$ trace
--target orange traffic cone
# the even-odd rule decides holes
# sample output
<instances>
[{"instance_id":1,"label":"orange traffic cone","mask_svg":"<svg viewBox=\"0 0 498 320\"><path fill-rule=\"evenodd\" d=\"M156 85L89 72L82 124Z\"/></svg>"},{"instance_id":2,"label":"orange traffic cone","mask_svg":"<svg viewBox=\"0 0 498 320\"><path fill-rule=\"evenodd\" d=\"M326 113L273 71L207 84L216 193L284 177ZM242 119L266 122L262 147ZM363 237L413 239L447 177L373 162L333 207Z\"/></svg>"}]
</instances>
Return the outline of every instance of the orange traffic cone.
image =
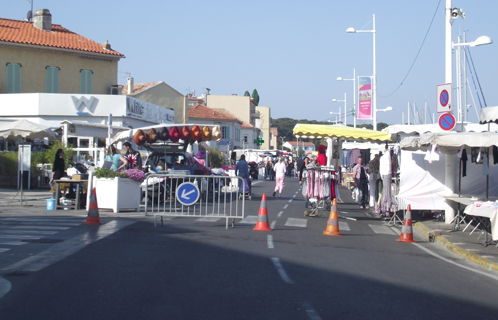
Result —
<instances>
[{"instance_id":1,"label":"orange traffic cone","mask_svg":"<svg viewBox=\"0 0 498 320\"><path fill-rule=\"evenodd\" d=\"M89 225L101 225L101 223L99 217L99 213L96 194L96 188L93 188L92 191L90 198L90 204L89 209L87 215L87 220L82 224Z\"/></svg>"},{"instance_id":2,"label":"orange traffic cone","mask_svg":"<svg viewBox=\"0 0 498 320\"><path fill-rule=\"evenodd\" d=\"M413 240L412 227L411 210L411 206L409 205L408 204L407 209L403 223L403 225L400 237L397 241L402 242L416 243L417 242Z\"/></svg>"},{"instance_id":3,"label":"orange traffic cone","mask_svg":"<svg viewBox=\"0 0 498 320\"><path fill-rule=\"evenodd\" d=\"M266 198L266 194L263 194L261 203L258 215L258 220L256 225L254 229L252 230L261 231L272 231L272 230L269 226L267 213Z\"/></svg>"},{"instance_id":4,"label":"orange traffic cone","mask_svg":"<svg viewBox=\"0 0 498 320\"><path fill-rule=\"evenodd\" d=\"M332 206L326 230L322 233L325 235L334 236L342 236L342 234L339 230L338 216L337 207L337 203L336 199L333 199L333 201Z\"/></svg>"}]
</instances>

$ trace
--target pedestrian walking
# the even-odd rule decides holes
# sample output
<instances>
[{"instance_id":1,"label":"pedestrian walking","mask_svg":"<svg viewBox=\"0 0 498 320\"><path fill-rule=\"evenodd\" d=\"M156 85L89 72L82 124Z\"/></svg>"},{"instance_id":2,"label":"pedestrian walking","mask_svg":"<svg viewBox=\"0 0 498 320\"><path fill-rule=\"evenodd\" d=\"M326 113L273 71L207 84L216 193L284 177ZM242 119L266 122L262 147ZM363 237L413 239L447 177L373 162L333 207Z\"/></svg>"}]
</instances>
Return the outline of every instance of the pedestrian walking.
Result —
<instances>
[{"instance_id":1,"label":"pedestrian walking","mask_svg":"<svg viewBox=\"0 0 498 320\"><path fill-rule=\"evenodd\" d=\"M279 162L275 164L275 170L276 184L275 189L273 193L273 196L275 196L277 191L279 192L279 196L280 198L284 187L284 184L287 167L282 157L279 157L278 161Z\"/></svg>"},{"instance_id":2,"label":"pedestrian walking","mask_svg":"<svg viewBox=\"0 0 498 320\"><path fill-rule=\"evenodd\" d=\"M271 159L269 159L266 165L266 170L268 174L268 177L270 181L274 181L274 167L273 163Z\"/></svg>"},{"instance_id":3,"label":"pedestrian walking","mask_svg":"<svg viewBox=\"0 0 498 320\"><path fill-rule=\"evenodd\" d=\"M359 192L359 199L358 204L359 202L360 209L365 209L363 208L369 209L368 202L369 204L368 197L368 180L367 171L363 164L363 160L360 156L358 159L358 163L353 169L354 178Z\"/></svg>"}]
</instances>

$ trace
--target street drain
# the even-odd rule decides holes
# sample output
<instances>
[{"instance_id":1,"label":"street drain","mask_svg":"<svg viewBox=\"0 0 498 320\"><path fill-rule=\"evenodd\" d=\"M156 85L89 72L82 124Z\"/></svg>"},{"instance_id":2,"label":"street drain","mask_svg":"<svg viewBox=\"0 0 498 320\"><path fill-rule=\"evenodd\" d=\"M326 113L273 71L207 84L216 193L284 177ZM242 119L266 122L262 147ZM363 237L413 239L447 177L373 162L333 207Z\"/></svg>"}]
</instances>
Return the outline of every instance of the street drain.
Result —
<instances>
[{"instance_id":1,"label":"street drain","mask_svg":"<svg viewBox=\"0 0 498 320\"><path fill-rule=\"evenodd\" d=\"M23 242L34 243L56 243L64 241L61 239L53 239L47 238L45 239L26 239L22 240Z\"/></svg>"}]
</instances>

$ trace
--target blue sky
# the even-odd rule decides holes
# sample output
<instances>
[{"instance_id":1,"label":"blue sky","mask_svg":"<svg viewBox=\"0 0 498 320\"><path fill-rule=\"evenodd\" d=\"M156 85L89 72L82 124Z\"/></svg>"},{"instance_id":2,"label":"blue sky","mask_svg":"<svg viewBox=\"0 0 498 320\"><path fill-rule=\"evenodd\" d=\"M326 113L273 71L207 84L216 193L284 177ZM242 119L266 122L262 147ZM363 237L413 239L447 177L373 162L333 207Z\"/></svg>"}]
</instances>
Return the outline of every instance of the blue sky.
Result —
<instances>
[{"instance_id":1,"label":"blue sky","mask_svg":"<svg viewBox=\"0 0 498 320\"><path fill-rule=\"evenodd\" d=\"M376 14L377 104L379 109L392 106L393 112L378 112L378 122L400 123L402 110L406 115L409 102L422 109L426 100L431 111L435 114L437 85L444 83L445 0L394 1L351 0L347 1L314 0L300 1L261 0L246 1L228 0L207 2L194 0L170 1L91 0L79 1L34 0L34 9L45 8L51 10L53 22L95 41L102 43L107 39L114 49L127 57L119 62L118 82L124 85L128 71L134 77L135 83L164 81L183 94L194 91L200 96L208 87L216 95L242 94L258 89L261 105L271 107L273 118L288 117L298 119L320 120L335 119L329 112L337 112L344 109L344 102L332 102L332 98L342 100L347 95L347 109L353 108L353 81L336 81L337 77L352 78L354 68L357 76L372 76L372 33L349 34L344 31L349 28L372 30L372 15ZM453 25L453 39L465 31L468 43L485 34L496 42L491 45L471 48L472 59L488 106L498 106L498 25L496 21L498 0L452 0L452 6L462 8L467 19L455 19ZM25 0L3 0L2 18L23 20L31 4ZM435 12L436 16L415 64L402 86L396 90L409 70L425 37ZM470 121L478 120L473 107L469 113ZM350 125L353 121L351 115L347 120ZM366 119L357 123L372 123ZM470 98L467 104L474 104Z\"/></svg>"}]
</instances>

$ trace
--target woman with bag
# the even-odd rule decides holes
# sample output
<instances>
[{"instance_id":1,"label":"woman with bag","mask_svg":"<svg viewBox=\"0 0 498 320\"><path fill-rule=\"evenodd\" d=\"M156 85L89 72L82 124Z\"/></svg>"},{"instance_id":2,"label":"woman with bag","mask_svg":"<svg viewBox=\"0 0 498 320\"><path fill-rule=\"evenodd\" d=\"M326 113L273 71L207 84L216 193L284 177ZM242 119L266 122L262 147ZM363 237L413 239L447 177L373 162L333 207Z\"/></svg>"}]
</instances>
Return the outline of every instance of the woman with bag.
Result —
<instances>
[{"instance_id":1,"label":"woman with bag","mask_svg":"<svg viewBox=\"0 0 498 320\"><path fill-rule=\"evenodd\" d=\"M115 145L111 145L108 149L108 154L106 157L106 161L112 162L112 164L110 168L111 170L116 171L123 169L127 164L128 163L127 159L123 156L121 154L114 146Z\"/></svg>"}]
</instances>

